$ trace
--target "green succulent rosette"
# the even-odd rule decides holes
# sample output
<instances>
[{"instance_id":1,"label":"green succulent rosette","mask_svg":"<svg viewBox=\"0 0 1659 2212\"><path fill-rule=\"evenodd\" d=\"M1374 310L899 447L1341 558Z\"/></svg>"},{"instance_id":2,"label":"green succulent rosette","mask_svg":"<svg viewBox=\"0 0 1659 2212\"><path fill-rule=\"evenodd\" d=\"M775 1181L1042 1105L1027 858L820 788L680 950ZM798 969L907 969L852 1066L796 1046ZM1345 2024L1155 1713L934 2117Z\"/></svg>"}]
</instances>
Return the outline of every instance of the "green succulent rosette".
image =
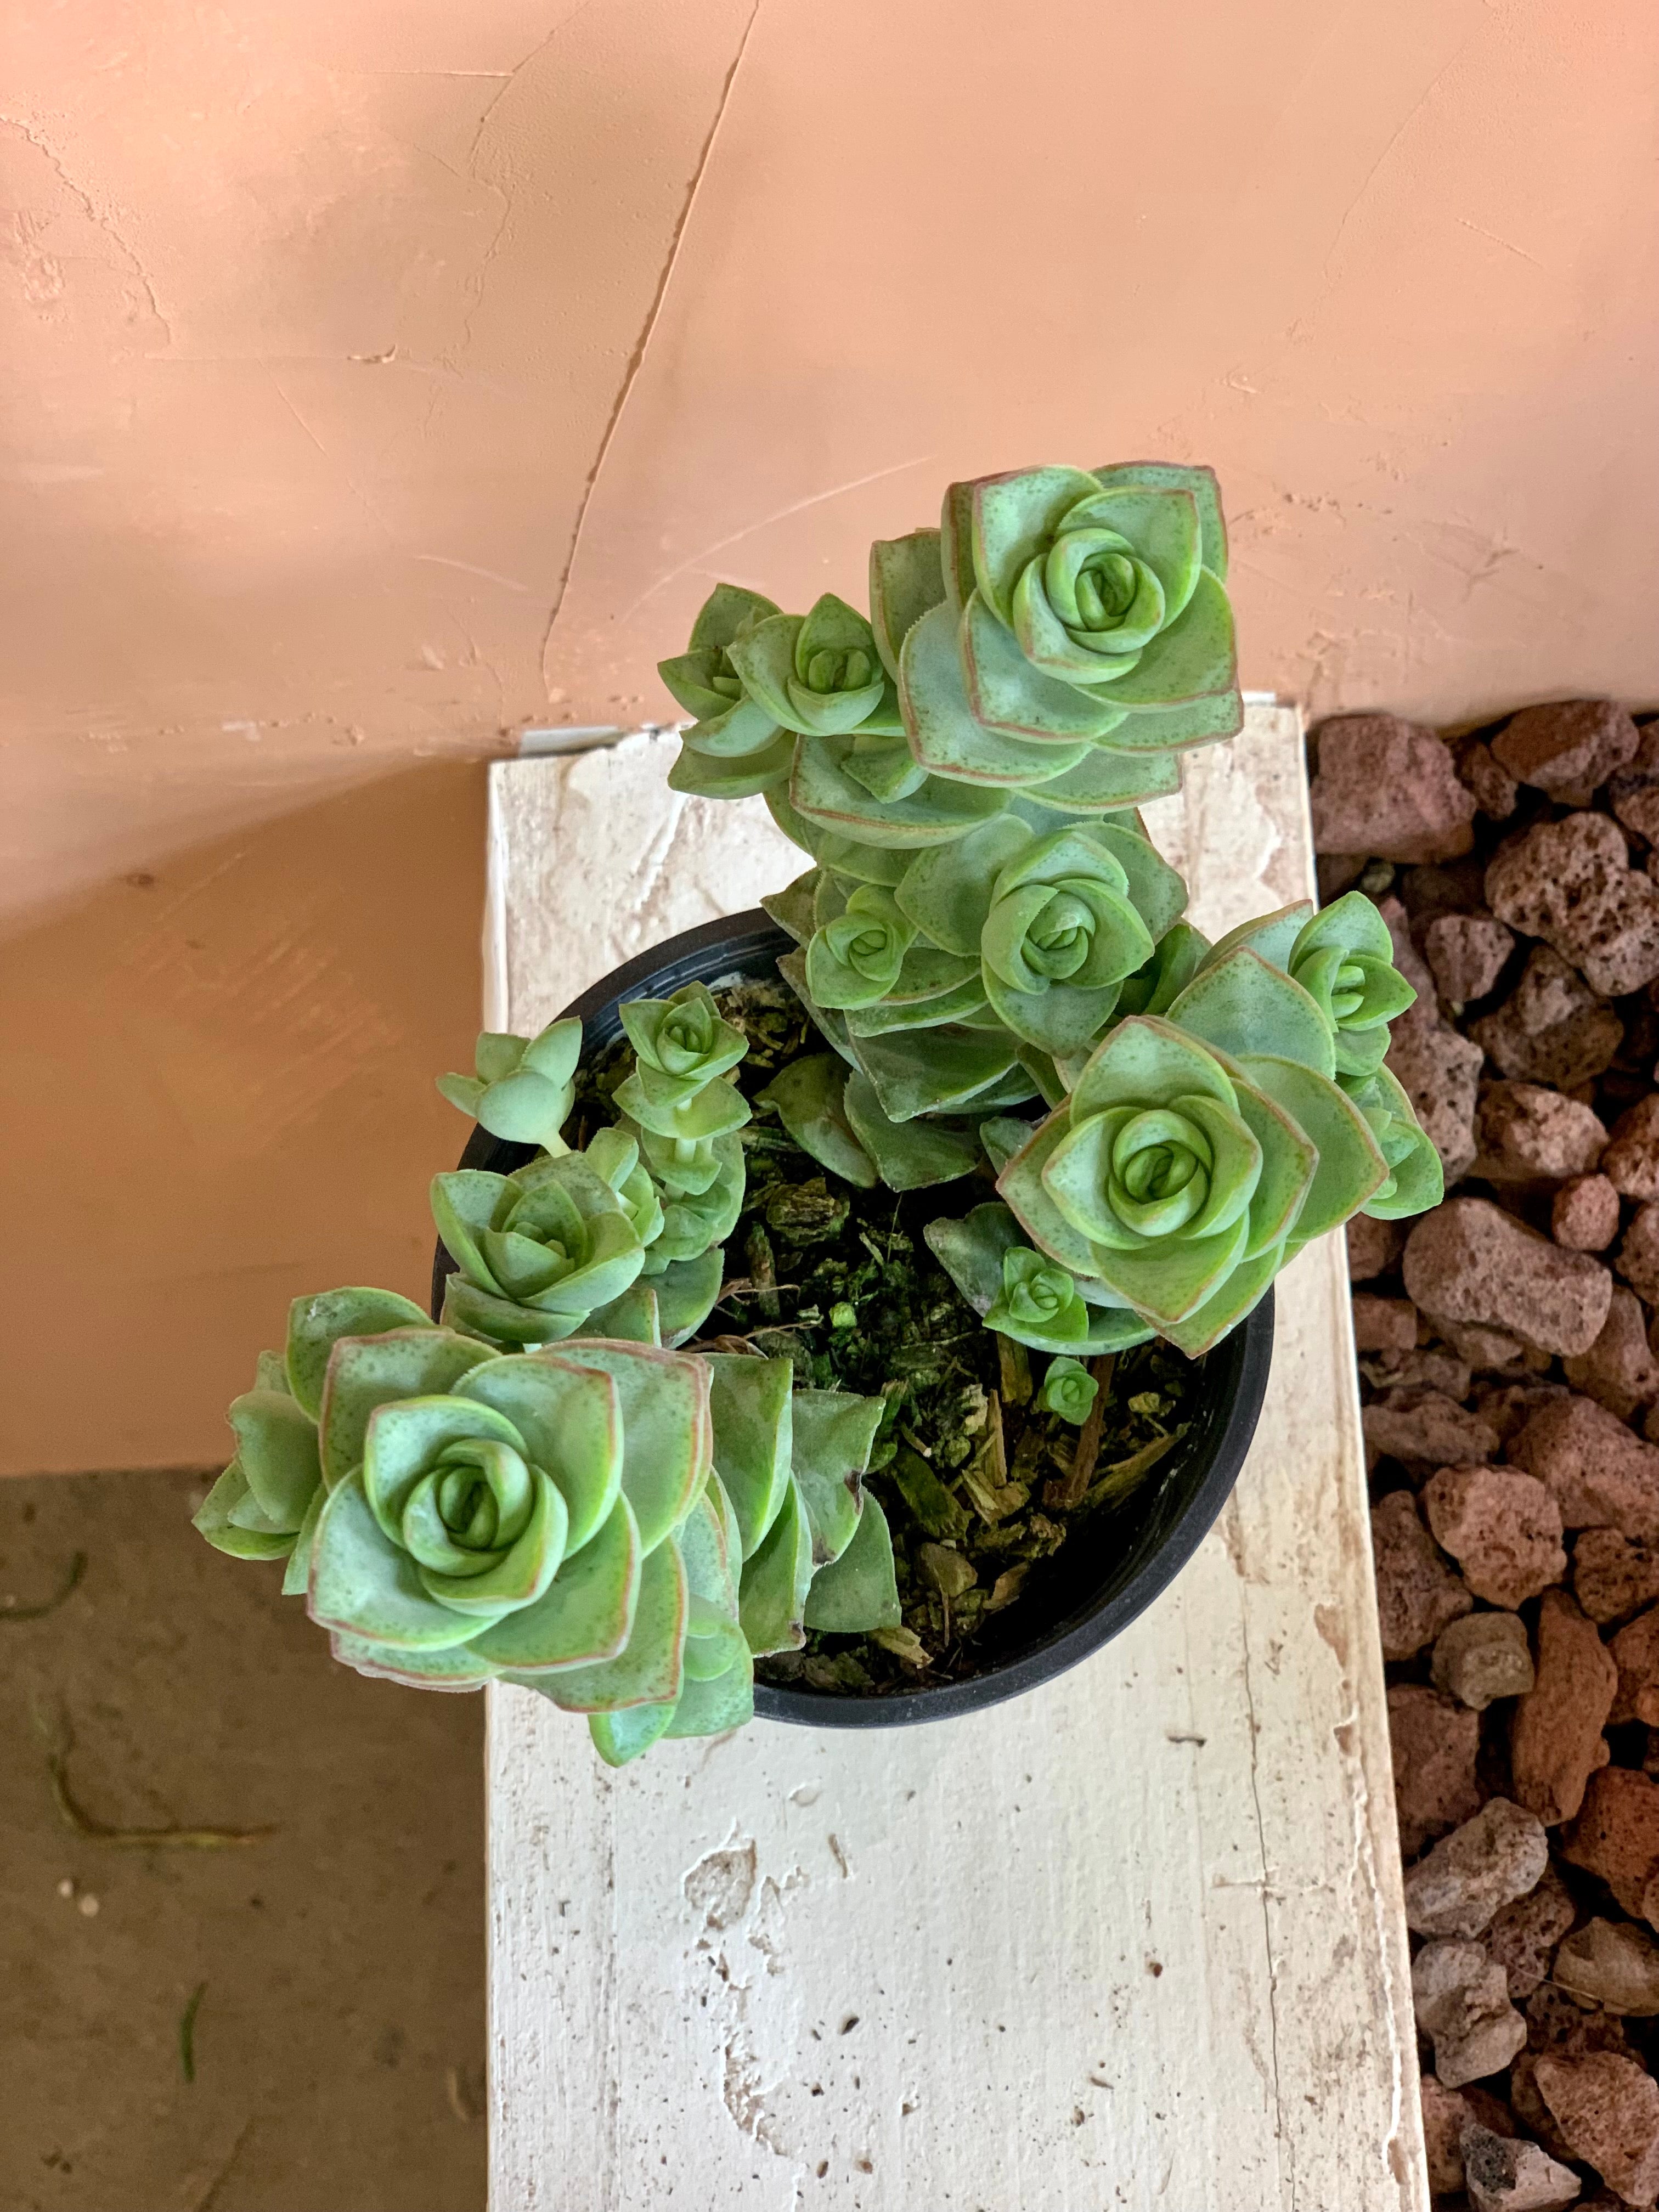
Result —
<instances>
[{"instance_id":1,"label":"green succulent rosette","mask_svg":"<svg viewBox=\"0 0 1659 2212\"><path fill-rule=\"evenodd\" d=\"M1371 1218L1391 1220L1408 1218L1433 1209L1444 1196L1443 1169L1440 1156L1418 1121L1407 1093L1389 1069L1379 1066L1365 1078L1342 1075L1338 1079L1364 1117L1389 1167L1388 1176L1360 1210Z\"/></svg>"},{"instance_id":2,"label":"green succulent rosette","mask_svg":"<svg viewBox=\"0 0 1659 2212\"><path fill-rule=\"evenodd\" d=\"M259 1354L254 1388L234 1401L227 1416L237 1443L234 1454L194 1517L194 1525L211 1546L232 1557L252 1559L289 1559L313 1521L323 1486L318 1428L329 1363L336 1343L347 1337L372 1339L390 1358L410 1332L436 1334L424 1310L400 1295L368 1286L347 1286L328 1292L296 1298L290 1308L285 1350ZM447 1356L457 1374L483 1354L482 1349L456 1345Z\"/></svg>"},{"instance_id":3,"label":"green succulent rosette","mask_svg":"<svg viewBox=\"0 0 1659 2212\"><path fill-rule=\"evenodd\" d=\"M690 795L732 799L750 796L788 780L795 740L746 687L733 655L757 627L780 616L776 605L760 594L725 583L716 585L695 620L687 651L659 664L659 673L675 700L696 719L683 734L681 752L669 776L670 787Z\"/></svg>"},{"instance_id":4,"label":"green succulent rosette","mask_svg":"<svg viewBox=\"0 0 1659 2212\"><path fill-rule=\"evenodd\" d=\"M720 1139L730 1138L750 1120L750 1109L733 1083L725 1079L744 1055L747 1042L742 1032L724 1021L707 986L694 982L664 1000L639 1000L621 1008L623 1023L635 1054L635 1066L614 1095L616 1105L637 1138L644 1158L660 1189L676 1200L708 1193L731 1162L731 1152L720 1149Z\"/></svg>"},{"instance_id":5,"label":"green succulent rosette","mask_svg":"<svg viewBox=\"0 0 1659 2212\"><path fill-rule=\"evenodd\" d=\"M1052 1358L1037 1391L1036 1401L1038 1407L1079 1427L1086 1421L1098 1395L1099 1386L1096 1379L1079 1360L1065 1354Z\"/></svg>"},{"instance_id":6,"label":"green succulent rosette","mask_svg":"<svg viewBox=\"0 0 1659 2212\"><path fill-rule=\"evenodd\" d=\"M1389 1024L1414 1003L1418 993L1393 964L1393 945L1387 925L1371 900L1354 890L1311 918L1298 934L1286 962L1288 972L1316 1000L1331 1024L1334 1034L1336 1066L1343 1076L1366 1077L1380 1068L1389 1042Z\"/></svg>"},{"instance_id":7,"label":"green succulent rosette","mask_svg":"<svg viewBox=\"0 0 1659 2212\"><path fill-rule=\"evenodd\" d=\"M621 1297L640 1276L646 1257L637 1218L602 1171L579 1153L538 1158L508 1176L465 1169L433 1178L431 1208L439 1235L458 1268L446 1284L444 1321L495 1345L534 1346L577 1334L592 1314Z\"/></svg>"},{"instance_id":8,"label":"green succulent rosette","mask_svg":"<svg viewBox=\"0 0 1659 2212\"><path fill-rule=\"evenodd\" d=\"M559 1133L571 1109L574 1077L580 1052L582 1029L580 1020L567 1018L553 1022L532 1040L501 1033L480 1033L476 1044L474 1076L449 1073L436 1079L441 1093L491 1133L506 1140L541 1145L552 1152L562 1149Z\"/></svg>"},{"instance_id":9,"label":"green succulent rosette","mask_svg":"<svg viewBox=\"0 0 1659 2212\"><path fill-rule=\"evenodd\" d=\"M891 887L860 882L823 864L767 905L805 947L804 958L780 963L837 1050L869 1081L889 1121L958 1110L981 1111L1064 1087L1055 1062L1082 1060L1115 1016L1123 991L1139 986L1165 1006L1194 971L1208 942L1180 922L1186 888L1145 837L1137 817L1085 817L1066 824L1006 811L961 838L912 854ZM1159 966L1158 945L1173 939L1170 957Z\"/></svg>"}]
</instances>

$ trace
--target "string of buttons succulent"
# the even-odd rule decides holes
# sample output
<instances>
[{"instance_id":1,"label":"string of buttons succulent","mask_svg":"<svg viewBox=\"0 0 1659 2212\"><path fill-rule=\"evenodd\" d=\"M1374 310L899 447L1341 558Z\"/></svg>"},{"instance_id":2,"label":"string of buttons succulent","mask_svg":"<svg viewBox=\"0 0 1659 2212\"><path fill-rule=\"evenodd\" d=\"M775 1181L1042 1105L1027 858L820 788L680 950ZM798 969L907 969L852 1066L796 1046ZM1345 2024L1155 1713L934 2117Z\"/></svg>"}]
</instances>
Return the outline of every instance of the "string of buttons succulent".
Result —
<instances>
[{"instance_id":1,"label":"string of buttons succulent","mask_svg":"<svg viewBox=\"0 0 1659 2212\"><path fill-rule=\"evenodd\" d=\"M691 720L668 780L680 792L763 804L811 864L766 907L795 947L776 963L788 992L751 981L623 1004L622 1039L585 1053L581 1023L478 1038L473 1073L441 1078L443 1095L526 1164L437 1174L431 1212L452 1267L438 1322L398 1293L355 1285L295 1300L286 1340L229 1409L236 1452L196 1518L204 1536L233 1558L274 1562L347 1666L422 1688L520 1683L586 1720L600 1757L621 1765L665 1738L720 1734L750 1717L757 1660L783 1672L848 1638L887 1654L896 1685L927 1680L941 1607L947 1633L1018 1594L1023 1560L981 1590L968 1528L993 1550L1036 1481L1012 1482L1003 1423L1017 1415L1063 1476L1114 1407L1155 1431L1117 1462L1044 1492L1054 1513L1151 1480L1180 1437L1146 1410L1173 1406L1180 1382L1125 1395L1125 1382L1187 1370L1246 1318L1299 1247L1360 1212L1389 1221L1440 1200L1441 1164L1385 1061L1391 1021L1413 1001L1376 907L1360 893L1265 915L1212 945L1185 917L1187 886L1149 842L1138 805L1179 787L1181 755L1242 727L1222 507L1207 469L1141 464L1024 470L947 489L939 525L871 548L867 613L829 593L798 616L749 590L718 584L662 677ZM893 1366L929 1380L853 1389L854 1327L881 1299ZM778 1243L812 1276L781 1329ZM919 1412L947 1401L960 1437ZM1109 1514L1073 1540L1114 1541Z\"/></svg>"}]
</instances>

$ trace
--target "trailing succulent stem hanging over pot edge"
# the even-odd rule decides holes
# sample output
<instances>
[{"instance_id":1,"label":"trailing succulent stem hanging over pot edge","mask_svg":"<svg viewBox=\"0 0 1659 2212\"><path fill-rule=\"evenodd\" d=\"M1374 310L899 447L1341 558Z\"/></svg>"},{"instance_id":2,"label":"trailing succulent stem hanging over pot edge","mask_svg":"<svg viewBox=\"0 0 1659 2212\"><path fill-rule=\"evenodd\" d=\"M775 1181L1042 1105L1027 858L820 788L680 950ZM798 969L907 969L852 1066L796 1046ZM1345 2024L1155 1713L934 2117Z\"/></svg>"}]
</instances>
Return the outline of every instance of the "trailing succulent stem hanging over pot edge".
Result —
<instances>
[{"instance_id":1,"label":"trailing succulent stem hanging over pot edge","mask_svg":"<svg viewBox=\"0 0 1659 2212\"><path fill-rule=\"evenodd\" d=\"M1393 1218L1437 1202L1441 1167L1384 1061L1390 1022L1413 1002L1377 910L1355 892L1319 915L1304 902L1210 941L1185 919L1186 886L1148 841L1137 803L1177 787L1179 752L1241 726L1219 498L1207 470L1136 464L1089 471L1042 467L949 489L940 526L872 549L868 617L830 594L798 617L750 592L718 585L664 678L695 720L669 780L684 792L764 800L814 865L766 906L798 947L778 963L829 1048L785 1063L756 1102L827 1175L866 1190L958 1186L959 1209L927 1224L927 1242L983 1326L1043 1355L1042 1411L1082 1427L1101 1387L1084 1362L1159 1337L1196 1357L1240 1322L1297 1249L1360 1210ZM196 1517L207 1540L233 1557L276 1561L341 1659L362 1672L435 1690L515 1681L586 1717L600 1755L620 1765L664 1737L717 1734L750 1717L755 1658L800 1647L807 1632L896 1633L902 1620L891 1539L868 1474L886 1401L799 1386L792 1360L690 1345L720 1298L744 1196L753 1110L737 1084L747 1039L702 983L620 1008L631 1065L581 1150L565 1140L583 1048L580 1023L478 1038L473 1073L441 1078L442 1094L496 1137L537 1151L509 1174L466 1168L434 1177L431 1212L452 1263L439 1325L398 1294L355 1285L294 1302L287 1340L229 1410L236 1453Z\"/></svg>"}]
</instances>

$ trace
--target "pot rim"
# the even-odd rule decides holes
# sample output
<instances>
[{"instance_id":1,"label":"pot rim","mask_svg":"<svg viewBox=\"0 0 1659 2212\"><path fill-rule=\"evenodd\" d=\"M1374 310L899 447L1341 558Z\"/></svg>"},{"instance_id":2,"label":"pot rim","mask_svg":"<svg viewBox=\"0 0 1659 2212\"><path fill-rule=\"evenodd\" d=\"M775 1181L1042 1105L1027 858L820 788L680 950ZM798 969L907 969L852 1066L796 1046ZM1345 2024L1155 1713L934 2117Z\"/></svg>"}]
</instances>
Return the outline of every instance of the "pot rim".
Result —
<instances>
[{"instance_id":1,"label":"pot rim","mask_svg":"<svg viewBox=\"0 0 1659 2212\"><path fill-rule=\"evenodd\" d=\"M1121 1633L1164 1591L1190 1559L1230 1497L1256 1428L1267 1383L1274 1333L1274 1293L1271 1288L1250 1315L1205 1358L1220 1364L1215 1398L1222 1405L1184 1463L1190 1484L1169 1526L1152 1538L1149 1550L1117 1587L1073 1607L1018 1650L963 1680L872 1697L756 1681L756 1717L808 1727L848 1728L908 1726L980 1711L1029 1692L1057 1677ZM623 1033L617 1006L625 998L665 995L692 981L711 984L771 971L777 954L795 948L793 939L757 908L684 931L623 963L572 1000L559 1018L581 1018L585 1048L608 1044ZM494 1165L506 1151L533 1158L535 1146L510 1145L476 1126L459 1164L463 1169ZM452 1263L441 1242L434 1256L432 1310L436 1318Z\"/></svg>"}]
</instances>

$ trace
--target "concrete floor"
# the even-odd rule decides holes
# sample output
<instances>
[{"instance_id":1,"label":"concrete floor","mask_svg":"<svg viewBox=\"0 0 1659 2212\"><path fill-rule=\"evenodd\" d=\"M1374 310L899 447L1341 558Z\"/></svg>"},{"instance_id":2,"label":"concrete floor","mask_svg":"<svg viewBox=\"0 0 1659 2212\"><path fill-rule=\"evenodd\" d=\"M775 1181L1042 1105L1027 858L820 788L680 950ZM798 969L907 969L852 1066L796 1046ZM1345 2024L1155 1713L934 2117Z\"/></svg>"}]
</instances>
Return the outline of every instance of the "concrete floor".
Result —
<instances>
[{"instance_id":1,"label":"concrete floor","mask_svg":"<svg viewBox=\"0 0 1659 2212\"><path fill-rule=\"evenodd\" d=\"M472 2212L484 2203L482 1699L410 1692L337 1668L299 1602L279 1598L279 1570L222 1558L187 1525L205 1483L175 1473L0 1482L0 1766L7 1803L0 1844L0 1969L6 1994L6 2125L0 2131L0 2203L17 2212ZM86 1833L88 1826L122 1830L176 1826L272 1832L243 1845L185 1849ZM70 1595L42 1619L23 1614L62 1588L79 1553L85 1568ZM197 1990L191 2081L181 2055L180 2024ZM79 1814L57 1802L52 1764Z\"/></svg>"}]
</instances>

